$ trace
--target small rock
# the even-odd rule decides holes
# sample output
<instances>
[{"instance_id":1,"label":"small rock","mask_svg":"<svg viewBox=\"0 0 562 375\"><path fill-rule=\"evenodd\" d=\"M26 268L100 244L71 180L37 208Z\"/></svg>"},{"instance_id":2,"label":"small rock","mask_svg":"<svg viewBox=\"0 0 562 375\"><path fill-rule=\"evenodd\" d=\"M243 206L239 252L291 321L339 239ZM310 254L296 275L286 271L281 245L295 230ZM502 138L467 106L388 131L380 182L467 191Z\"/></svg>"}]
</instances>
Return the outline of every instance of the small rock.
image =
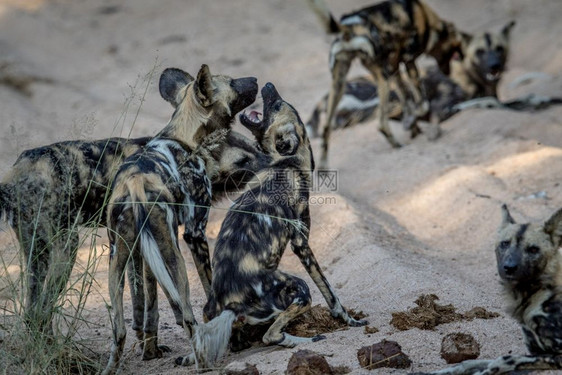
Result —
<instances>
[{"instance_id":1,"label":"small rock","mask_svg":"<svg viewBox=\"0 0 562 375\"><path fill-rule=\"evenodd\" d=\"M376 344L369 346L365 346L358 350L357 355L361 368L362 367L370 370L382 367L399 368L407 368L411 366L411 361L408 356L403 353L399 344L393 341L384 340Z\"/></svg>"},{"instance_id":2,"label":"small rock","mask_svg":"<svg viewBox=\"0 0 562 375\"><path fill-rule=\"evenodd\" d=\"M235 361L228 364L221 372L222 375L259 375L259 372L256 366L248 363L244 363Z\"/></svg>"},{"instance_id":3,"label":"small rock","mask_svg":"<svg viewBox=\"0 0 562 375\"><path fill-rule=\"evenodd\" d=\"M448 364L459 363L465 360L476 359L480 353L479 343L470 334L460 333L452 333L445 336L442 341L441 348L441 356Z\"/></svg>"},{"instance_id":4,"label":"small rock","mask_svg":"<svg viewBox=\"0 0 562 375\"><path fill-rule=\"evenodd\" d=\"M300 350L293 354L289 361L286 374L289 375L332 375L333 373L332 369L323 356L309 350Z\"/></svg>"},{"instance_id":5,"label":"small rock","mask_svg":"<svg viewBox=\"0 0 562 375\"><path fill-rule=\"evenodd\" d=\"M373 334L379 332L379 331L376 327L372 327L367 325L367 326L364 327L364 333L367 334Z\"/></svg>"}]
</instances>

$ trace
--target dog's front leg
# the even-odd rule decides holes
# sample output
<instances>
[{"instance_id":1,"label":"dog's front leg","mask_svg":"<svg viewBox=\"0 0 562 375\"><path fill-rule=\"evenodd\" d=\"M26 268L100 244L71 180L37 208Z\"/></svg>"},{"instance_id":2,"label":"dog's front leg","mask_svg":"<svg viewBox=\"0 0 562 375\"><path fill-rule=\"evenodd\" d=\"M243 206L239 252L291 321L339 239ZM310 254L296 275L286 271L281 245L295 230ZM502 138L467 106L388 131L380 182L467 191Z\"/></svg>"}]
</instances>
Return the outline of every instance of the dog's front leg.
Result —
<instances>
[{"instance_id":1,"label":"dog's front leg","mask_svg":"<svg viewBox=\"0 0 562 375\"><path fill-rule=\"evenodd\" d=\"M375 63L362 60L363 65L370 71L372 75L376 78L380 103L379 106L379 130L386 138L393 148L397 148L402 146L394 137L389 126L388 113L390 92L388 78L382 67Z\"/></svg>"},{"instance_id":2,"label":"dog's front leg","mask_svg":"<svg viewBox=\"0 0 562 375\"><path fill-rule=\"evenodd\" d=\"M201 231L196 231L198 233L186 232L182 235L190 250L205 293L208 300L211 291L212 273L210 261L209 247L205 233Z\"/></svg>"},{"instance_id":3,"label":"dog's front leg","mask_svg":"<svg viewBox=\"0 0 562 375\"><path fill-rule=\"evenodd\" d=\"M350 316L341 303L335 292L324 275L308 243L308 236L310 225L310 216L309 209L307 206L301 215L301 219L303 230L297 230L291 241L292 250L297 256L321 292L329 306L334 317L338 317L344 320L349 326L361 326L369 324L367 320L357 320Z\"/></svg>"},{"instance_id":4,"label":"dog's front leg","mask_svg":"<svg viewBox=\"0 0 562 375\"><path fill-rule=\"evenodd\" d=\"M211 202L210 196L200 191L195 200L198 204L190 203L194 205L193 211L190 211L184 221L185 225L185 229L183 237L190 250L206 296L208 300L211 292L212 274L210 260L209 247L205 233Z\"/></svg>"},{"instance_id":5,"label":"dog's front leg","mask_svg":"<svg viewBox=\"0 0 562 375\"><path fill-rule=\"evenodd\" d=\"M361 326L369 324L367 320L357 320L354 318L345 310L335 292L324 275L312 251L308 245L302 246L296 246L292 245L293 252L297 255L311 277L321 292L332 312L332 316L342 318L349 326Z\"/></svg>"}]
</instances>

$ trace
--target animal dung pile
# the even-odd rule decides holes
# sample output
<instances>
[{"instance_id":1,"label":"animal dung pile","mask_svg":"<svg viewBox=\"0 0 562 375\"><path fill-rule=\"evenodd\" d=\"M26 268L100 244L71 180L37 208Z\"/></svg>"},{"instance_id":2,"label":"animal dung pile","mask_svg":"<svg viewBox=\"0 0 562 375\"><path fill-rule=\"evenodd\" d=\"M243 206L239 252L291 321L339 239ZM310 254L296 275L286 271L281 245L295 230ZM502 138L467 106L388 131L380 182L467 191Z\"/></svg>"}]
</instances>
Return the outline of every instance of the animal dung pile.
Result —
<instances>
[{"instance_id":1,"label":"animal dung pile","mask_svg":"<svg viewBox=\"0 0 562 375\"><path fill-rule=\"evenodd\" d=\"M466 320L472 320L476 318L481 319L491 319L499 316L499 313L490 312L481 307L476 307L463 314L456 312L456 308L452 304L444 305L440 305L435 302L439 299L435 294L427 294L418 296L415 302L417 306L405 312L396 312L392 313L392 319L389 323L400 330L407 330L413 328L417 328L427 330L433 330L437 325Z\"/></svg>"},{"instance_id":2,"label":"animal dung pile","mask_svg":"<svg viewBox=\"0 0 562 375\"><path fill-rule=\"evenodd\" d=\"M381 342L368 346L363 347L357 351L357 357L361 367L370 370L383 367L398 368L409 368L412 362L408 356L402 352L400 345L393 341L382 340Z\"/></svg>"},{"instance_id":3,"label":"animal dung pile","mask_svg":"<svg viewBox=\"0 0 562 375\"><path fill-rule=\"evenodd\" d=\"M258 375L260 374L256 366L252 364L240 362L230 362L224 369L220 374L229 375Z\"/></svg>"},{"instance_id":4,"label":"animal dung pile","mask_svg":"<svg viewBox=\"0 0 562 375\"><path fill-rule=\"evenodd\" d=\"M308 350L299 350L290 357L286 373L288 375L333 375L334 373L331 367L323 356L312 351Z\"/></svg>"},{"instance_id":5,"label":"animal dung pile","mask_svg":"<svg viewBox=\"0 0 562 375\"><path fill-rule=\"evenodd\" d=\"M290 322L286 329L286 332L292 335L303 337L312 337L321 334L333 332L340 330L345 330L349 328L345 322L340 319L332 317L330 310L327 307L316 305ZM356 312L353 310L348 310L349 314L354 318L359 320L364 318L367 316L362 312Z\"/></svg>"},{"instance_id":6,"label":"animal dung pile","mask_svg":"<svg viewBox=\"0 0 562 375\"><path fill-rule=\"evenodd\" d=\"M455 332L457 333L450 333L443 338L441 346L441 356L448 364L459 363L465 360L476 359L480 353L480 348L478 343L473 336L469 334Z\"/></svg>"}]
</instances>

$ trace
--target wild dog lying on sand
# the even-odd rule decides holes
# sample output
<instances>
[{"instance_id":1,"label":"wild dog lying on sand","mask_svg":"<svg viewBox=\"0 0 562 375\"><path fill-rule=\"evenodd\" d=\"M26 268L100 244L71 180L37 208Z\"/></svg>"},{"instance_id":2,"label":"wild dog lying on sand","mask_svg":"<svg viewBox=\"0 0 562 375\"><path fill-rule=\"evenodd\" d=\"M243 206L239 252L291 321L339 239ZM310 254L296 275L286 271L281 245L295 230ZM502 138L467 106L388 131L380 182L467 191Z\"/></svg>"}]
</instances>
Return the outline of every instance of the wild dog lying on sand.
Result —
<instances>
[{"instance_id":1,"label":"wild dog lying on sand","mask_svg":"<svg viewBox=\"0 0 562 375\"><path fill-rule=\"evenodd\" d=\"M462 32L462 47L457 59L451 59L451 73L447 75L437 68L430 68L420 80L421 89L429 103L429 112L419 119L431 121L434 125L444 121L460 110L455 106L471 99L487 96L497 97L497 86L506 67L509 49L510 32L516 22L512 21L503 27L499 33L484 32L473 36ZM332 124L332 128L342 128L373 119L375 111L379 104L377 85L369 76L354 78L346 82L342 98L337 107ZM328 93L316 105L310 118L306 124L312 136L318 136L321 116L327 112ZM391 91L390 96L389 118L397 120L402 118L403 112L399 97L395 91ZM413 127L410 135L415 136L419 134ZM513 105L507 104L508 108L518 109Z\"/></svg>"},{"instance_id":2,"label":"wild dog lying on sand","mask_svg":"<svg viewBox=\"0 0 562 375\"><path fill-rule=\"evenodd\" d=\"M400 147L389 128L387 114L389 98L388 78L397 73L400 62L405 64L411 84L410 89L419 110L422 105L423 99L419 91L418 72L414 61L422 52L434 57L441 69L448 73L450 58L460 49L461 39L453 24L441 20L434 11L421 0L389 0L352 12L341 17L340 21L336 22L323 0L309 0L308 2L322 22L328 33L337 34L330 51L330 68L332 75L332 85L329 96L326 125L324 129L321 161L320 166L325 168L327 161L328 145L332 121L338 104L343 94L346 76L353 60L357 58L376 80L379 88L380 110L380 120L379 129L393 147ZM400 89L398 94L406 92L399 76L395 77Z\"/></svg>"},{"instance_id":3,"label":"wild dog lying on sand","mask_svg":"<svg viewBox=\"0 0 562 375\"><path fill-rule=\"evenodd\" d=\"M502 205L502 223L500 227L495 251L497 261L498 271L510 305L509 312L521 325L530 356L507 355L494 360L478 360L466 361L454 367L435 372L434 374L476 374L487 375L508 373L518 370L535 370L562 369L562 255L559 249L562 244L562 210L557 211L545 223L532 223L518 224L512 217L507 207Z\"/></svg>"},{"instance_id":4,"label":"wild dog lying on sand","mask_svg":"<svg viewBox=\"0 0 562 375\"><path fill-rule=\"evenodd\" d=\"M66 141L23 151L0 185L0 216L7 220L17 237L25 259L26 273L24 314L30 328L37 331L52 334L52 318L57 300L64 289L73 267L79 242L78 229L82 226L96 227L105 224L105 207L109 197L112 180L123 159L140 151L151 138L147 137L135 139L113 138L90 141ZM255 149L252 141L240 134L230 131L227 137L225 148L220 156L218 176L213 183L213 196L225 189L236 189L248 179L247 171L257 171L269 163L269 157ZM201 237L193 239L201 242Z\"/></svg>"},{"instance_id":5,"label":"wild dog lying on sand","mask_svg":"<svg viewBox=\"0 0 562 375\"><path fill-rule=\"evenodd\" d=\"M208 67L203 64L195 80L188 74L178 69L166 69L160 79L160 91L163 97L176 107L174 114L165 128L145 146L144 151L127 158L117 172L107 210L107 220L110 248L109 289L114 316L113 323L114 340L105 374L114 373L118 368L126 337L123 307L124 272L128 267L132 288L140 290L132 295L134 307L144 306L144 312L135 309L135 321L137 336L143 343L143 359L147 360L162 356L162 350L157 346L158 313L156 281L160 284L172 306L178 323L183 326L190 339L197 325L189 299L189 288L185 263L178 246L177 225L185 224L185 234L198 271L206 291L210 288L211 274L208 248L205 231L211 200L211 179L217 175L218 165L213 153L221 152L224 141L220 133L228 130L236 113L252 103L257 95L257 80L252 77L235 79L220 75L211 75Z\"/></svg>"},{"instance_id":6,"label":"wild dog lying on sand","mask_svg":"<svg viewBox=\"0 0 562 375\"><path fill-rule=\"evenodd\" d=\"M205 319L211 321L199 327L193 339L196 357L187 357L183 364L192 363L196 358L200 367L210 367L225 353L231 335L233 323L255 325L273 322L263 337L263 343L292 347L300 343L321 340L323 336L308 338L295 337L282 332L287 323L310 307L311 299L308 287L303 280L278 270L279 263L287 244L291 244L293 252L297 255L324 296L334 316L339 317L352 326L366 325L366 321L355 320L346 312L324 275L308 244L310 221L308 201L314 163L310 144L303 124L294 108L280 97L272 83L267 83L262 90L263 102L263 118L261 122L256 113L242 114L239 119L243 125L252 131L263 151L273 158L271 165L257 175L255 181L249 183L246 191L235 201L222 224L213 256L213 270L212 293L204 309Z\"/></svg>"}]
</instances>

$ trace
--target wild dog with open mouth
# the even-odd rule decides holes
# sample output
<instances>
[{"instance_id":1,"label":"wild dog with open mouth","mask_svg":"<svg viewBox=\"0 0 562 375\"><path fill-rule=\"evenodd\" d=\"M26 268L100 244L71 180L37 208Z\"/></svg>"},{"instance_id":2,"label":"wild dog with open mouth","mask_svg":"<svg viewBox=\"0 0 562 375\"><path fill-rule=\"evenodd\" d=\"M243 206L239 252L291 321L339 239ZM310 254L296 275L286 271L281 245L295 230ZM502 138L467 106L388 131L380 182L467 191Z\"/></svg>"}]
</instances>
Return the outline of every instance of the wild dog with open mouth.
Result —
<instances>
[{"instance_id":1,"label":"wild dog with open mouth","mask_svg":"<svg viewBox=\"0 0 562 375\"><path fill-rule=\"evenodd\" d=\"M187 357L183 363L193 363L196 358L200 367L210 367L225 353L234 323L254 325L273 322L263 337L263 343L292 347L300 343L321 340L323 336L304 338L288 335L282 331L288 322L304 312L310 307L311 299L309 288L303 280L278 270L279 262L288 243L292 248L324 296L334 316L345 320L349 325L356 326L367 324L364 320L359 321L352 318L344 308L323 273L309 246L310 215L308 202L314 165L311 147L303 124L294 108L280 97L273 84L267 83L262 90L263 102L263 121L254 113L240 115L240 122L252 131L263 151L273 158L271 166L257 174L255 181L249 183L245 192L235 201L223 222L217 241L213 257L213 270L212 293L204 309L205 319L211 321L199 327L194 337L195 357Z\"/></svg>"},{"instance_id":2,"label":"wild dog with open mouth","mask_svg":"<svg viewBox=\"0 0 562 375\"><path fill-rule=\"evenodd\" d=\"M460 110L456 106L468 100L488 96L497 97L497 86L506 67L509 49L510 33L515 22L511 21L498 33L485 32L473 36L465 33L461 33L462 40L461 51L458 55L458 59L452 58L450 75L446 75L437 67L430 68L420 80L421 89L429 103L429 110L427 114L418 118L437 124L449 118ZM346 82L342 98L337 107L332 124L333 128L343 128L373 119L375 111L379 104L377 85L369 76L352 78ZM328 93L316 105L310 118L306 124L312 136L318 136L321 118L327 111ZM395 91L391 91L390 96L389 118L396 120L402 118L403 112L399 97ZM411 136L417 136L418 132L412 132ZM508 108L513 108L508 102Z\"/></svg>"},{"instance_id":3,"label":"wild dog with open mouth","mask_svg":"<svg viewBox=\"0 0 562 375\"><path fill-rule=\"evenodd\" d=\"M184 224L186 238L206 292L210 285L211 272L205 230L212 195L211 180L217 173L218 165L212 153L221 151L226 133L236 113L252 103L257 95L257 80L252 77L235 79L220 75L211 75L208 67L203 64L195 80L188 74L178 69L166 69L160 79L160 91L163 97L176 107L174 114L165 128L145 146L143 152L131 156L124 161L116 175L107 209L107 220L110 245L109 288L114 318L112 323L114 340L109 361L104 374L114 373L118 368L126 337L123 307L124 272L128 267L132 288L144 289L132 295L134 307L142 306L141 297L144 301L144 320L140 318L141 311L134 311L136 322L143 322L143 327L134 327L143 345L143 359L147 360L162 356L161 348L157 347L158 312L156 282L160 284L173 308L178 324L182 325L191 339L196 323L189 300L189 288L185 263L178 246L177 225Z\"/></svg>"},{"instance_id":4,"label":"wild dog with open mouth","mask_svg":"<svg viewBox=\"0 0 562 375\"><path fill-rule=\"evenodd\" d=\"M462 59L458 60L454 59L451 63L451 78L455 83L459 85L466 94L468 99L479 97L490 96L497 97L497 87L500 80L505 69L509 52L510 38L511 31L516 21L511 21L503 27L499 33L494 33L486 32L472 36L463 33Z\"/></svg>"},{"instance_id":5,"label":"wild dog with open mouth","mask_svg":"<svg viewBox=\"0 0 562 375\"><path fill-rule=\"evenodd\" d=\"M141 151L151 137L133 139L113 138L90 141L65 141L24 151L20 155L0 185L0 217L7 221L15 233L25 260L26 273L24 317L30 329L52 335L52 318L58 298L64 289L73 267L79 245L78 231L81 226L96 227L105 225L105 209L110 193L110 188L113 178L124 158ZM213 197L217 197L226 190L239 188L251 177L252 173L269 164L269 157L257 150L250 139L231 130L227 137L226 144L218 162L219 168L217 177L213 184ZM207 278L206 294L210 285L210 265ZM207 243L196 238L201 243Z\"/></svg>"},{"instance_id":6,"label":"wild dog with open mouth","mask_svg":"<svg viewBox=\"0 0 562 375\"><path fill-rule=\"evenodd\" d=\"M537 370L562 369L562 255L559 250L562 243L562 209L553 214L549 219L542 223L516 223L506 205L502 205L502 223L499 230L495 251L499 276L510 304L509 312L521 326L530 356L506 355L493 360L480 360L466 361L454 367L435 372L435 374L475 374L486 375L510 373L517 370Z\"/></svg>"},{"instance_id":7,"label":"wild dog with open mouth","mask_svg":"<svg viewBox=\"0 0 562 375\"><path fill-rule=\"evenodd\" d=\"M388 0L342 16L339 22L336 22L323 0L308 0L309 4L322 22L328 33L338 34L332 45L330 52L330 68L332 75L332 86L329 95L326 126L324 127L321 166L325 167L327 163L328 144L332 121L345 86L345 79L352 61L357 57L376 80L379 88L380 110L380 120L379 129L394 148L400 146L390 131L387 114L389 98L388 78L397 73L400 62L405 64L411 84L410 90L418 109L422 106L423 99L419 90L418 73L414 60L423 53L433 56L442 70L448 74L450 58L460 49L461 39L453 24L441 20L434 11L421 0ZM395 75L402 94L406 92L399 76Z\"/></svg>"}]
</instances>

